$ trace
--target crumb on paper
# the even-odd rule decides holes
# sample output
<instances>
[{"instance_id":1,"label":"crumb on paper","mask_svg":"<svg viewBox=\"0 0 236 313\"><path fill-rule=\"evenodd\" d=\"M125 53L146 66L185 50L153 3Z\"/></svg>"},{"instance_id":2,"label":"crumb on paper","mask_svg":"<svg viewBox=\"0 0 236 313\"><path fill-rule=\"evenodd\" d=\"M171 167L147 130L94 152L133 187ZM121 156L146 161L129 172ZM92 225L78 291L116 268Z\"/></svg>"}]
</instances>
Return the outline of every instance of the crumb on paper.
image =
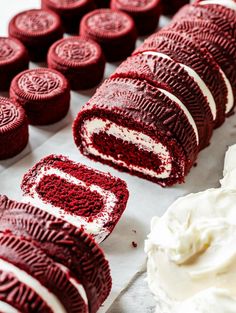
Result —
<instances>
[{"instance_id":1,"label":"crumb on paper","mask_svg":"<svg viewBox=\"0 0 236 313\"><path fill-rule=\"evenodd\" d=\"M137 231L133 229L132 232L136 234L137 232Z\"/></svg>"},{"instance_id":2,"label":"crumb on paper","mask_svg":"<svg viewBox=\"0 0 236 313\"><path fill-rule=\"evenodd\" d=\"M137 243L133 241L132 242L132 246L135 248L137 248Z\"/></svg>"}]
</instances>

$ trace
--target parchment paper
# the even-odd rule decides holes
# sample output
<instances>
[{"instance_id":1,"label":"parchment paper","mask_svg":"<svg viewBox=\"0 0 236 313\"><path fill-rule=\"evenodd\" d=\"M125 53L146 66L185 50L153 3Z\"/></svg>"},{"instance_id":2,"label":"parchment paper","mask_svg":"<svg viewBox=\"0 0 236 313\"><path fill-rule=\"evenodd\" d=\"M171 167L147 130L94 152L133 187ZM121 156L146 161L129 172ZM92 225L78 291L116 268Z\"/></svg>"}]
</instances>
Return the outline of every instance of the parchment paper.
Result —
<instances>
[{"instance_id":1,"label":"parchment paper","mask_svg":"<svg viewBox=\"0 0 236 313\"><path fill-rule=\"evenodd\" d=\"M118 176L127 182L130 193L130 197L127 208L123 216L112 235L101 245L110 263L113 280L113 288L110 296L99 312L102 313L106 312L115 299L128 284L134 276L142 267L145 262L145 255L143 251L143 243L150 228L150 218L155 215L161 215L170 204L178 197L185 194L202 190L211 187L216 187L222 172L224 154L228 145L236 143L236 117L232 115L223 126L215 131L211 145L200 154L197 163L197 167L194 167L188 176L185 184L180 185L164 189L155 184L124 173L119 172L110 167L97 163L91 161L81 155L75 146L72 138L71 125L73 119L80 108L89 98L93 94L94 90L89 91L77 93L72 91L72 101L71 110L67 117L62 121L54 125L45 127L30 127L30 142L26 149L19 155L14 158L0 163L0 193L5 194L14 199L21 200L20 182L24 173L39 160L49 154L64 154L74 160ZM9 18L14 14L24 9L39 7L39 1L35 0L2 0L0 3L0 35L5 35ZM106 77L115 69L115 64L109 64L106 69ZM133 241L138 244L135 249L132 244ZM162 19L162 25L166 24L166 20ZM30 66L37 66L33 64Z\"/></svg>"}]
</instances>

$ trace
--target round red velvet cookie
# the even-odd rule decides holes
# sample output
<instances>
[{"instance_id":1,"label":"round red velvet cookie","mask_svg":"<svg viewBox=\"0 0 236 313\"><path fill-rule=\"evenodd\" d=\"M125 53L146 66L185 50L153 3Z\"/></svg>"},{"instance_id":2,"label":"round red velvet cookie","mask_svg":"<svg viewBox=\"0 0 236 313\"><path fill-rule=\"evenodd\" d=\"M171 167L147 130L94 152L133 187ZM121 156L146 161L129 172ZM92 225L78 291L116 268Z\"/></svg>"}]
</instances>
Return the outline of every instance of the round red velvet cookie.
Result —
<instances>
[{"instance_id":1,"label":"round red velvet cookie","mask_svg":"<svg viewBox=\"0 0 236 313\"><path fill-rule=\"evenodd\" d=\"M163 53L175 61L188 67L196 72L209 89L215 101L217 112L215 122L215 127L221 126L225 119L225 115L227 99L227 90L225 82L219 70L219 66L207 50L200 47L190 39L182 34L182 35L175 31L167 30L160 32L149 37L134 53L135 54L153 52Z\"/></svg>"},{"instance_id":2,"label":"round red velvet cookie","mask_svg":"<svg viewBox=\"0 0 236 313\"><path fill-rule=\"evenodd\" d=\"M12 234L7 229L2 233L0 235L0 262L3 261L6 268L8 264L13 267L22 271L21 275L19 275L20 279L34 291L37 294L39 303L32 302L31 307L36 309L28 311L31 313L50 312L57 312L86 313L87 311L83 309L83 305L84 301L74 283L71 279L73 277L68 269L64 269L44 252L39 246L35 245L31 238L24 238L20 235L19 237ZM20 312L25 312L24 308L20 307ZM25 298L25 295L20 294L20 298ZM45 308L45 311L40 309L40 307ZM14 274L14 270L9 271ZM34 281L32 283L31 276ZM18 302L17 298L14 299Z\"/></svg>"},{"instance_id":3,"label":"round red velvet cookie","mask_svg":"<svg viewBox=\"0 0 236 313\"><path fill-rule=\"evenodd\" d=\"M31 61L44 61L48 50L52 43L59 39L63 36L63 32L62 25L60 19L58 15L51 11L34 9L22 12L14 16L11 20L9 24L9 35L20 40L24 44L28 50L30 57Z\"/></svg>"},{"instance_id":4,"label":"round red velvet cookie","mask_svg":"<svg viewBox=\"0 0 236 313\"><path fill-rule=\"evenodd\" d=\"M14 235L23 237L34 241L34 245L40 248L56 262L61 264L68 268L78 281L82 283L87 295L89 308L89 312L95 313L108 296L111 289L111 276L108 262L105 258L104 254L94 240L81 229L79 229L66 222L65 222L42 210L29 205L10 200L5 196L0 196L0 206L2 214L0 220L0 232L4 232L7 228Z\"/></svg>"},{"instance_id":5,"label":"round red velvet cookie","mask_svg":"<svg viewBox=\"0 0 236 313\"><path fill-rule=\"evenodd\" d=\"M78 30L81 18L86 14L91 11L95 9L95 5L93 0L41 0L41 5L43 9L49 9L57 13L61 18L63 24L64 30L68 33L74 33L74 34L78 32Z\"/></svg>"},{"instance_id":6,"label":"round red velvet cookie","mask_svg":"<svg viewBox=\"0 0 236 313\"><path fill-rule=\"evenodd\" d=\"M155 182L163 186L169 186L174 184L183 182L185 177L195 160L199 149L196 139L196 135L191 124L183 111L179 108L178 104L167 96L161 91L145 82L137 80L118 78L108 80L99 88L91 100L83 108L79 113L73 125L73 130L75 142L82 152L87 156L103 163L111 165L121 170ZM125 130L117 137L107 133L107 128L99 133L95 132L92 136L90 145L101 154L108 156L118 161L118 163L112 161L108 158L103 158L99 155L91 153L87 150L86 139L86 121L91 121L95 118L104 119L118 126L125 127ZM138 133L134 136L138 139L139 133L152 139L157 143L161 143L170 153L168 160L164 160L162 155L153 151L140 150L138 145L133 144L126 140L125 134L129 129ZM152 170L159 176L157 177L138 171L136 167ZM163 178L162 175L169 163L171 164L171 169L167 177ZM132 164L132 168L128 167Z\"/></svg>"},{"instance_id":7,"label":"round red velvet cookie","mask_svg":"<svg viewBox=\"0 0 236 313\"><path fill-rule=\"evenodd\" d=\"M143 54L139 54L129 58L118 67L116 71L110 78L115 78L119 77L137 79L146 81L152 85L169 92L180 100L187 109L193 118L197 126L199 135L199 145L201 149L209 145L209 143L212 133L214 124L213 121L213 117L208 104L207 100L198 85L194 80L179 64L172 60L153 55Z\"/></svg>"},{"instance_id":8,"label":"round red velvet cookie","mask_svg":"<svg viewBox=\"0 0 236 313\"><path fill-rule=\"evenodd\" d=\"M52 69L39 68L37 69L27 70L17 75L12 81L10 89L10 97L23 106L27 114L30 123L36 125L44 125L56 122L63 118L68 112L70 104L70 90L68 80L60 73Z\"/></svg>"},{"instance_id":9,"label":"round red velvet cookie","mask_svg":"<svg viewBox=\"0 0 236 313\"><path fill-rule=\"evenodd\" d=\"M95 0L95 5L96 3L97 8L109 8L110 6L110 0Z\"/></svg>"},{"instance_id":10,"label":"round red velvet cookie","mask_svg":"<svg viewBox=\"0 0 236 313\"><path fill-rule=\"evenodd\" d=\"M13 101L9 99L0 97L0 156L0 160L9 158L14 156L19 153L24 149L28 142L28 123L25 112L22 107L21 107Z\"/></svg>"},{"instance_id":11,"label":"round red velvet cookie","mask_svg":"<svg viewBox=\"0 0 236 313\"><path fill-rule=\"evenodd\" d=\"M158 24L161 12L161 0L111 0L111 8L113 9L120 10L130 15L134 19L139 36L140 35L146 35L150 33L154 32Z\"/></svg>"},{"instance_id":12,"label":"round red velvet cookie","mask_svg":"<svg viewBox=\"0 0 236 313\"><path fill-rule=\"evenodd\" d=\"M58 41L52 45L49 51L47 61L48 59L48 67L59 71L64 74L67 79L69 80L71 88L75 90L82 89L86 89L94 87L100 83L102 79L104 74L105 64L105 59L101 47L95 42L91 40L80 37L68 37L70 38L65 38Z\"/></svg>"},{"instance_id":13,"label":"round red velvet cookie","mask_svg":"<svg viewBox=\"0 0 236 313\"><path fill-rule=\"evenodd\" d=\"M164 15L172 15L176 13L181 7L189 3L189 0L161 0L162 4L162 11Z\"/></svg>"},{"instance_id":14,"label":"round red velvet cookie","mask_svg":"<svg viewBox=\"0 0 236 313\"><path fill-rule=\"evenodd\" d=\"M8 91L11 82L14 77L20 72L28 68L29 64L29 58L27 50L21 42L14 38L0 37L0 90L4 91Z\"/></svg>"},{"instance_id":15,"label":"round red velvet cookie","mask_svg":"<svg viewBox=\"0 0 236 313\"><path fill-rule=\"evenodd\" d=\"M132 18L124 12L107 9L101 9L99 10L95 10L84 17L81 22L80 29L80 35L94 40L100 44L102 48L106 58L109 61L118 61L123 59L130 55L134 48L137 37L136 31L135 24Z\"/></svg>"}]
</instances>

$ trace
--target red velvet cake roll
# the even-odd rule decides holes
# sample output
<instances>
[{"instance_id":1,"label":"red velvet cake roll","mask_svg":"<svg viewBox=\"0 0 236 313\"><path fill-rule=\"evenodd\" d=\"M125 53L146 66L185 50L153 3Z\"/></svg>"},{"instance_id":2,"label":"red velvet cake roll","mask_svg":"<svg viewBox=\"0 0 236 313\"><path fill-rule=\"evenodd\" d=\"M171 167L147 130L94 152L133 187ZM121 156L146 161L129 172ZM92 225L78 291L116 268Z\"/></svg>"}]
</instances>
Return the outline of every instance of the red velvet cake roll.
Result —
<instances>
[{"instance_id":1,"label":"red velvet cake roll","mask_svg":"<svg viewBox=\"0 0 236 313\"><path fill-rule=\"evenodd\" d=\"M97 242L101 242L111 233L125 209L128 198L128 191L125 182L108 174L97 171L75 162L69 160L65 157L52 155L42 160L38 163L24 176L21 187L23 191L25 200L56 216L72 224L78 228L82 228L87 232L94 236Z\"/></svg>"},{"instance_id":2,"label":"red velvet cake roll","mask_svg":"<svg viewBox=\"0 0 236 313\"><path fill-rule=\"evenodd\" d=\"M21 152L24 149L28 142L28 123L25 112L22 107L21 107L13 101L9 99L0 97L0 160L9 158L14 156Z\"/></svg>"},{"instance_id":3,"label":"red velvet cake roll","mask_svg":"<svg viewBox=\"0 0 236 313\"><path fill-rule=\"evenodd\" d=\"M21 236L12 235L9 230L5 230L5 232L0 234L0 261L1 271L4 271L6 275L12 275L4 278L8 280L7 288L12 289L8 295L6 291L4 296L3 294L2 300L13 307L16 312L21 312L38 313L42 312L49 313L88 313L87 307L84 304L84 300L80 293L80 285L67 268L52 260L42 249L26 238L26 240ZM4 289L2 287L0 293L3 293ZM29 303L25 302L28 297Z\"/></svg>"},{"instance_id":4,"label":"red velvet cake roll","mask_svg":"<svg viewBox=\"0 0 236 313\"><path fill-rule=\"evenodd\" d=\"M53 44L49 51L48 56L48 64L49 68L52 68L61 72L67 78L70 83L70 87L75 90L82 89L86 89L94 87L100 83L104 75L105 65L105 59L101 47L94 41L77 36L78 37L71 37L62 39Z\"/></svg>"},{"instance_id":5,"label":"red velvet cake roll","mask_svg":"<svg viewBox=\"0 0 236 313\"><path fill-rule=\"evenodd\" d=\"M223 31L229 35L236 39L236 22L235 11L229 8L224 5L211 4L207 4L199 3L200 4L187 5L182 8L175 16L173 21L182 20L186 18L191 19L199 18L205 21L212 22L218 26ZM225 0L226 4L227 0Z\"/></svg>"},{"instance_id":6,"label":"red velvet cake roll","mask_svg":"<svg viewBox=\"0 0 236 313\"><path fill-rule=\"evenodd\" d=\"M110 77L113 78L121 77L126 78L141 79L159 88L163 89L176 96L186 108L193 118L197 126L199 135L199 145L201 149L207 146L211 137L214 124L213 123L213 116L208 103L197 83L195 82L193 78L188 75L188 72L177 63L170 59L165 57L145 54L140 54L129 58L119 66L115 73ZM182 84L184 80L186 84Z\"/></svg>"},{"instance_id":7,"label":"red velvet cake roll","mask_svg":"<svg viewBox=\"0 0 236 313\"><path fill-rule=\"evenodd\" d=\"M64 30L68 33L71 33L76 34L78 31L81 18L86 14L91 11L95 9L95 5L93 0L41 0L41 5L43 9L49 9L57 13L60 17L63 23Z\"/></svg>"},{"instance_id":8,"label":"red velvet cake roll","mask_svg":"<svg viewBox=\"0 0 236 313\"><path fill-rule=\"evenodd\" d=\"M89 13L82 19L80 27L80 35L98 42L101 46L106 57L107 61L118 61L123 59L130 55L134 49L137 36L135 25L133 20L130 16L123 12L107 9L101 9L99 10L94 10L93 12Z\"/></svg>"},{"instance_id":9,"label":"red velvet cake roll","mask_svg":"<svg viewBox=\"0 0 236 313\"><path fill-rule=\"evenodd\" d=\"M10 92L10 97L23 106L27 114L30 123L34 125L44 125L54 123L62 119L68 112L70 104L70 88L67 79L60 73L52 69L42 68L27 70L17 75L11 83Z\"/></svg>"},{"instance_id":10,"label":"red velvet cake roll","mask_svg":"<svg viewBox=\"0 0 236 313\"><path fill-rule=\"evenodd\" d=\"M228 98L228 90L223 76L218 65L206 49L203 49L186 36L174 31L167 29L151 36L133 53L138 54L140 53L157 55L163 57L168 57L176 62L187 71L190 76L196 81L207 100L215 122L215 127L220 126L224 121Z\"/></svg>"},{"instance_id":11,"label":"red velvet cake roll","mask_svg":"<svg viewBox=\"0 0 236 313\"><path fill-rule=\"evenodd\" d=\"M176 13L181 7L189 3L191 1L189 0L161 0L162 6L162 11L164 15L172 15Z\"/></svg>"},{"instance_id":12,"label":"red velvet cake roll","mask_svg":"<svg viewBox=\"0 0 236 313\"><path fill-rule=\"evenodd\" d=\"M117 168L158 183L163 186L171 185L177 182L182 182L185 176L196 159L199 147L199 136L196 124L188 110L181 102L178 98L166 90L157 88L152 86L147 83L136 80L119 78L106 81L98 90L93 98L83 108L76 118L73 127L75 142L80 149L82 153L93 159L112 165Z\"/></svg>"},{"instance_id":13,"label":"red velvet cake roll","mask_svg":"<svg viewBox=\"0 0 236 313\"><path fill-rule=\"evenodd\" d=\"M9 35L21 41L25 45L28 50L31 61L44 61L46 57L49 48L55 41L59 39L63 36L63 32L62 25L60 19L57 14L51 11L43 10L37 10L35 9L22 12L18 14L12 18L9 24Z\"/></svg>"},{"instance_id":14,"label":"red velvet cake roll","mask_svg":"<svg viewBox=\"0 0 236 313\"><path fill-rule=\"evenodd\" d=\"M70 277L74 277L74 281L76 281L82 299L80 307L76 312L86 312L95 313L110 293L111 287L111 279L109 265L102 251L92 238L81 229L76 228L70 224L59 219L41 209L25 204L10 200L5 196L0 196L1 217L0 232L4 233L6 229L14 235L32 241L34 246L40 249L66 272L70 273Z\"/></svg>"},{"instance_id":15,"label":"red velvet cake roll","mask_svg":"<svg viewBox=\"0 0 236 313\"><path fill-rule=\"evenodd\" d=\"M28 68L29 64L29 58L28 53L25 47L17 39L5 37L0 37L0 91L8 91L12 80L18 73Z\"/></svg>"},{"instance_id":16,"label":"red velvet cake roll","mask_svg":"<svg viewBox=\"0 0 236 313\"><path fill-rule=\"evenodd\" d=\"M120 10L130 15L134 19L139 36L140 35L146 35L150 33L154 32L157 27L159 20L161 12L161 0L111 0L111 8L116 10Z\"/></svg>"},{"instance_id":17,"label":"red velvet cake roll","mask_svg":"<svg viewBox=\"0 0 236 313\"><path fill-rule=\"evenodd\" d=\"M194 20L194 21L186 19L180 22L176 22L176 23L172 25L172 28L190 38L201 47L206 48L213 57L216 62L219 66L226 85L227 86L228 98L226 109L227 114L232 111L236 97L236 40L229 36L220 29L216 24L201 20Z\"/></svg>"}]
</instances>

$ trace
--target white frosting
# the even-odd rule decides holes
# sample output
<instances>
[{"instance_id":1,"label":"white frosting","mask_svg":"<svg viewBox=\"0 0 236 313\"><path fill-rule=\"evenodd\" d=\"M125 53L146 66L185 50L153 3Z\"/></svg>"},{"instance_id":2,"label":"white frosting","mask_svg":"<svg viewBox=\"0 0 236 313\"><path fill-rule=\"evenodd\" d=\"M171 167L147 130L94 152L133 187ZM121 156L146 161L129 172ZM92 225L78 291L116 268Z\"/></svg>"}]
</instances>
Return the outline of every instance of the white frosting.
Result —
<instances>
[{"instance_id":1,"label":"white frosting","mask_svg":"<svg viewBox=\"0 0 236 313\"><path fill-rule=\"evenodd\" d=\"M227 90L227 98L226 109L225 113L229 113L233 107L234 105L234 96L232 87L229 80L228 79L225 74L222 70L221 68L220 71L220 72L224 80Z\"/></svg>"},{"instance_id":2,"label":"white frosting","mask_svg":"<svg viewBox=\"0 0 236 313\"><path fill-rule=\"evenodd\" d=\"M43 167L37 173L37 177L35 178L35 182L32 186L28 194L24 195L23 202L30 203L35 206L40 208L56 217L66 221L79 228L80 228L82 225L86 232L93 235L97 242L101 242L106 238L109 233L104 226L110 219L110 215L113 211L116 204L118 200L115 194L98 186L93 184L89 186L86 185L86 183L56 168L50 168L50 169ZM68 213L63 210L59 207L54 206L47 201L42 199L38 194L36 190L37 186L45 175L55 175L65 180L69 183L84 187L88 189L92 192L97 192L103 198L104 202L104 206L102 211L95 216L93 221L90 221L90 217L78 216L70 212Z\"/></svg>"},{"instance_id":3,"label":"white frosting","mask_svg":"<svg viewBox=\"0 0 236 313\"><path fill-rule=\"evenodd\" d=\"M172 168L172 164L170 154L166 147L162 143L154 141L152 138L140 132L128 129L128 128L120 126L110 121L105 119L94 118L89 120L85 120L82 127L81 136L85 146L88 153L99 156L105 160L108 160L127 168L149 175L153 177L162 178L169 178ZM98 151L93 145L93 139L92 141L93 134L99 134L100 132L104 132L109 135L112 135L117 138L133 144L139 146L139 148L143 150L152 152L160 157L162 164L163 172L157 173L153 170L126 163L126 161L118 160L109 155L106 155Z\"/></svg>"},{"instance_id":4,"label":"white frosting","mask_svg":"<svg viewBox=\"0 0 236 313\"><path fill-rule=\"evenodd\" d=\"M160 91L173 101L178 104L178 105L184 113L186 116L188 120L194 131L196 138L197 143L199 146L199 136L197 127L195 122L192 116L185 105L175 96L167 91L163 89L159 88L158 88Z\"/></svg>"},{"instance_id":5,"label":"white frosting","mask_svg":"<svg viewBox=\"0 0 236 313\"><path fill-rule=\"evenodd\" d=\"M78 282L76 278L72 277L71 276L70 270L68 268L61 264L57 263L57 265L64 273L68 275L68 278L70 282L77 290L80 295L84 301L85 304L88 305L88 299L84 288L83 285ZM86 312L87 313L88 311L88 306Z\"/></svg>"},{"instance_id":6,"label":"white frosting","mask_svg":"<svg viewBox=\"0 0 236 313\"><path fill-rule=\"evenodd\" d=\"M158 300L157 313L164 313L227 313L236 312L236 247L235 243L236 233L236 185L234 181L236 177L236 144L228 150L225 160L224 178L221 182L222 187L217 189L211 189L194 194L190 194L175 201L161 218L153 217L151 224L151 231L145 244L145 250L148 255L148 263L147 267L148 281L150 288Z\"/></svg>"},{"instance_id":7,"label":"white frosting","mask_svg":"<svg viewBox=\"0 0 236 313\"><path fill-rule=\"evenodd\" d=\"M5 313L21 313L13 307L7 303L2 301L0 301L0 312Z\"/></svg>"},{"instance_id":8,"label":"white frosting","mask_svg":"<svg viewBox=\"0 0 236 313\"><path fill-rule=\"evenodd\" d=\"M205 83L198 74L198 73L189 67L181 63L178 63L178 65L184 69L192 79L196 82L203 94L206 98L212 114L214 120L216 119L217 113L216 103L212 94L210 90ZM152 51L148 51L143 53L144 54L157 56L158 57L172 60L168 55L161 53Z\"/></svg>"},{"instance_id":9,"label":"white frosting","mask_svg":"<svg viewBox=\"0 0 236 313\"><path fill-rule=\"evenodd\" d=\"M200 5L204 5L215 4L227 7L228 8L236 11L236 2L233 0L205 0L200 2Z\"/></svg>"},{"instance_id":10,"label":"white frosting","mask_svg":"<svg viewBox=\"0 0 236 313\"><path fill-rule=\"evenodd\" d=\"M19 268L8 262L3 260L4 259L0 259L0 266L1 270L5 271L12 274L21 282L29 287L37 293L54 313L67 313L67 312L62 304L58 298L45 287L36 279L35 278ZM7 311L7 313L10 313L10 311Z\"/></svg>"}]
</instances>

